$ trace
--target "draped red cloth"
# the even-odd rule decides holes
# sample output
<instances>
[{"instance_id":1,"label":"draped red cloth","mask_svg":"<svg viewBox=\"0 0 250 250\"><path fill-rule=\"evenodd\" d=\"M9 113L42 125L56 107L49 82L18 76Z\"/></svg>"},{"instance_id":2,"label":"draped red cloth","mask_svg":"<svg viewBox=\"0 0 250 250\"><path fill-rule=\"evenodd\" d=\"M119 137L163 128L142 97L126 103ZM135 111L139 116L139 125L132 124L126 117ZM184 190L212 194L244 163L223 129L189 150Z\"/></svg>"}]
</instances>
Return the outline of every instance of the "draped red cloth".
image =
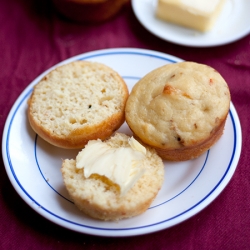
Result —
<instances>
[{"instance_id":1,"label":"draped red cloth","mask_svg":"<svg viewBox=\"0 0 250 250\"><path fill-rule=\"evenodd\" d=\"M63 60L78 54L95 50L109 48L125 47L142 48L155 50L176 56L186 60L207 64L218 70L228 83L233 103L238 113L242 129L242 153L236 171L227 187L222 192L210 205L193 217L171 228L146 235L124 238L99 237L77 233L61 227L45 219L34 211L21 199L12 186L7 175L2 160L0 171L0 249L127 249L176 249L181 250L206 249L250 249L250 145L248 137L250 133L250 35L228 45L208 48L192 48L173 44L160 39L154 36L141 26L134 14L129 2L116 17L103 23L95 24L79 24L65 19L56 13L50 1L46 0L14 0L10 1L0 0L0 100L0 123L2 136L5 122L8 114L16 99L28 84L41 73L55 64Z\"/></svg>"}]
</instances>

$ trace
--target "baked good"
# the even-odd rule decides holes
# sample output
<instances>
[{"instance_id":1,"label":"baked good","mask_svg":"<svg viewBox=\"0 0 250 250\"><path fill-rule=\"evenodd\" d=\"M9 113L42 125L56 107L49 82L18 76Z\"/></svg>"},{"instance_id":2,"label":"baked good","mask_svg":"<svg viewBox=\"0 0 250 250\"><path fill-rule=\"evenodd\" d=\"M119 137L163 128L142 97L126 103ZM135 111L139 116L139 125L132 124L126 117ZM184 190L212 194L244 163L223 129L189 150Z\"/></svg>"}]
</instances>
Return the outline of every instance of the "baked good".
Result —
<instances>
[{"instance_id":1,"label":"baked good","mask_svg":"<svg viewBox=\"0 0 250 250\"><path fill-rule=\"evenodd\" d=\"M36 133L42 138L53 145L64 148L82 148L90 140L99 138L106 139L116 130L122 125L125 119L124 114L125 104L128 97L128 90L126 84L119 74L107 66L101 63L84 61L76 61L58 67L50 72L35 86L32 94L28 102L28 118L31 126Z\"/></svg>"},{"instance_id":2,"label":"baked good","mask_svg":"<svg viewBox=\"0 0 250 250\"><path fill-rule=\"evenodd\" d=\"M128 124L134 135L147 145L154 147L158 153L163 159L175 161L182 161L192 159L199 156L207 150L222 136L230 105L230 94L228 86L224 79L216 70L209 66L192 62L179 62L181 63L168 64L156 69L149 73L135 84L127 101L125 112L125 117Z\"/></svg>"},{"instance_id":3,"label":"baked good","mask_svg":"<svg viewBox=\"0 0 250 250\"><path fill-rule=\"evenodd\" d=\"M211 30L213 28L224 5L225 0L204 0L200 1L194 0L158 0L157 5L156 11L156 15L159 19L190 28L203 32Z\"/></svg>"},{"instance_id":4,"label":"baked good","mask_svg":"<svg viewBox=\"0 0 250 250\"><path fill-rule=\"evenodd\" d=\"M78 169L76 160L72 159L64 159L62 165L62 173L64 182L69 194L78 208L87 215L100 220L118 220L127 218L141 214L148 208L156 196L163 183L164 177L164 166L161 158L157 154L154 149L147 147L144 163L145 170L139 179L131 187L125 194L121 195L121 194L115 183L109 180L102 175L97 176L93 175L87 178L84 175L85 169ZM125 149L129 147L129 136L121 133L117 133L105 142L104 142L106 146L110 147L113 149ZM103 160L99 161L102 169L107 168L109 164L103 164ZM112 161L115 158L111 158Z\"/></svg>"},{"instance_id":5,"label":"baked good","mask_svg":"<svg viewBox=\"0 0 250 250\"><path fill-rule=\"evenodd\" d=\"M105 21L115 16L129 0L53 0L54 5L57 10L64 16L72 20L80 22L98 22Z\"/></svg>"}]
</instances>

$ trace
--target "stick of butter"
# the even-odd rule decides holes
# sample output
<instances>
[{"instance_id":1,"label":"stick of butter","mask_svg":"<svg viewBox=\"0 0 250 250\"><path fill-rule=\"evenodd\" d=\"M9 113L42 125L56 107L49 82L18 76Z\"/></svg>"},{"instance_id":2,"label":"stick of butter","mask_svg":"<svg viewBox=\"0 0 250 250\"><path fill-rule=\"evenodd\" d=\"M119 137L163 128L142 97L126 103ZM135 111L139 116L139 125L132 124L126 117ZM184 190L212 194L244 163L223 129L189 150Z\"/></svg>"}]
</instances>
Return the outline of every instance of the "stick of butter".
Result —
<instances>
[{"instance_id":1,"label":"stick of butter","mask_svg":"<svg viewBox=\"0 0 250 250\"><path fill-rule=\"evenodd\" d=\"M76 168L79 169L84 168L84 175L86 179L92 176L92 175L101 177L99 179L103 180L102 176L104 176L114 183L118 185L120 189L120 195L123 196L131 189L138 179L142 176L145 171L144 159L146 158L146 148L141 145L138 141L132 137L128 140L130 147L125 147L113 148L104 143L100 140L89 141L83 150L79 152L76 158Z\"/></svg>"},{"instance_id":2,"label":"stick of butter","mask_svg":"<svg viewBox=\"0 0 250 250\"><path fill-rule=\"evenodd\" d=\"M204 32L212 29L215 23L217 18L221 11L224 4L225 0L158 0L156 11L156 16L160 19L193 29Z\"/></svg>"}]
</instances>

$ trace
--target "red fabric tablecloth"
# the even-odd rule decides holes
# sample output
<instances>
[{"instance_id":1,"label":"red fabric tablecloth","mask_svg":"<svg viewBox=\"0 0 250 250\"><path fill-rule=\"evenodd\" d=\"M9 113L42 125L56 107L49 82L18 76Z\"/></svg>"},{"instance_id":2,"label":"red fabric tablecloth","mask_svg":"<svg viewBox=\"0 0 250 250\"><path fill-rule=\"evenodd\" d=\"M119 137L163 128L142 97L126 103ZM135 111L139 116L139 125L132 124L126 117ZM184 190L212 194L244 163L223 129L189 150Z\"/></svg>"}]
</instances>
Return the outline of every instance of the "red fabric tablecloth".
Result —
<instances>
[{"instance_id":1,"label":"red fabric tablecloth","mask_svg":"<svg viewBox=\"0 0 250 250\"><path fill-rule=\"evenodd\" d=\"M209 206L195 216L180 224L168 229L146 235L125 238L118 238L98 237L77 233L58 226L45 219L34 211L21 199L12 186L8 178L2 160L0 171L0 249L131 249L176 249L180 250L205 249L250 249L250 145L248 137L250 130L249 122L250 116L250 35L228 45L209 48L190 48L173 44L162 40L152 35L142 27L134 15L130 4L126 5L124 9L115 18L101 24L79 24L65 20L56 14L50 1L42 0L14 0L10 1L0 0L0 111L0 126L2 135L6 118L15 100L29 83L42 72L57 63L72 56L86 52L100 49L122 47L144 48L167 53L188 60L207 64L217 69L227 81L231 92L232 100L240 118L243 139L242 146L242 153L235 174L226 188Z\"/></svg>"}]
</instances>

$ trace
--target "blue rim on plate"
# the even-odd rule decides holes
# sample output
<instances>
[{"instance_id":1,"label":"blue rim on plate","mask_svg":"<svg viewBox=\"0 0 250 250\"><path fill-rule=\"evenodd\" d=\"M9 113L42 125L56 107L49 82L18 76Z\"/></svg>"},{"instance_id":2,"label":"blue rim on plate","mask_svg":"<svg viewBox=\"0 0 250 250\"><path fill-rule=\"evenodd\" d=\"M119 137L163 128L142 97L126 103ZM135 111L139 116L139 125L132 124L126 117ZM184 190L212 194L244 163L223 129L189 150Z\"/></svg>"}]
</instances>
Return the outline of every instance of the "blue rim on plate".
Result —
<instances>
[{"instance_id":1,"label":"blue rim on plate","mask_svg":"<svg viewBox=\"0 0 250 250\"><path fill-rule=\"evenodd\" d=\"M13 123L20 109L24 106L32 91L33 86L46 74L53 68L59 65L78 60L106 60L106 57L113 57L117 60L124 56L135 56L144 61L155 59L161 61L160 63L174 63L182 60L178 58L162 53L154 51L139 49L119 48L117 49L110 49L91 52L76 56L66 60L46 71L34 80L23 92L19 97L13 106L6 121L2 143L2 153L6 170L12 184L18 193L29 205L44 217L57 224L72 230L84 233L102 236L127 236L145 234L161 230L175 225L191 217L203 209L215 199L227 185L234 173L240 156L241 148L241 130L239 120L235 109L232 103L231 104L228 120L232 131L230 135L232 139L230 150L230 155L226 155L228 164L223 167L223 173L218 177L218 181L211 186L208 192L188 207L181 211L167 218L163 215L161 219L158 218L154 221L141 223L131 220L129 225L123 226L123 221L109 227L109 222L95 224L90 222L86 223L73 220L66 216L64 217L58 214L57 211L45 206L24 187L24 183L20 180L20 174L16 174L16 165L12 161L15 156L11 152L11 146L10 137L13 132ZM151 206L148 210L152 211L156 208L163 206L177 198L180 199L181 195L187 191L201 177L201 173L207 168L208 160L214 155L208 150L203 159L197 171L185 186L171 197L165 198L158 203ZM52 184L47 181L40 162L39 147L39 138L36 134L32 143L33 152L28 152L34 155L35 162L34 167L39 170L40 176L52 192L60 197L66 202L73 206L72 201L64 195ZM121 74L125 80L137 81L143 75L131 74ZM34 208L34 204L36 204L39 209ZM106 61L109 65L109 60Z\"/></svg>"}]
</instances>

